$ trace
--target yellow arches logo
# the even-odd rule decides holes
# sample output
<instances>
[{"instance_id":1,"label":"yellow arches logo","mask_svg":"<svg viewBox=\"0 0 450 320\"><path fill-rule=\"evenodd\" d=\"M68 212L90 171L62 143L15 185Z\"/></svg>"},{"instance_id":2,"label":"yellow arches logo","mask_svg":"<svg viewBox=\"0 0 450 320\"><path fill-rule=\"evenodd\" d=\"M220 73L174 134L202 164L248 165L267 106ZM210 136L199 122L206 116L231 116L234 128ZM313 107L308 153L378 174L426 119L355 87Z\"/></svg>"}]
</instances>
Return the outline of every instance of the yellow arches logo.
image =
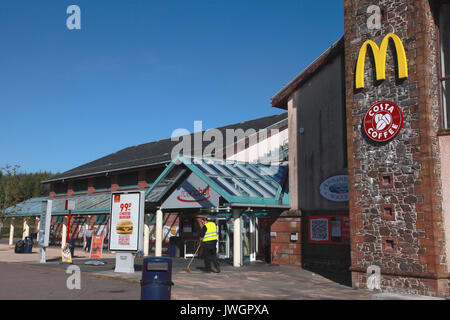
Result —
<instances>
[{"instance_id":1,"label":"yellow arches logo","mask_svg":"<svg viewBox=\"0 0 450 320\"><path fill-rule=\"evenodd\" d=\"M398 79L408 78L408 70L405 50L402 42L398 36L390 32L383 40L380 47L373 41L369 40L364 43L360 50L357 62L356 71L356 89L360 89L364 88L364 77L365 61L368 47L370 46L372 50L375 63L376 73L376 80L381 81L386 79L386 61L388 45L391 39L394 43L397 55L398 67Z\"/></svg>"}]
</instances>

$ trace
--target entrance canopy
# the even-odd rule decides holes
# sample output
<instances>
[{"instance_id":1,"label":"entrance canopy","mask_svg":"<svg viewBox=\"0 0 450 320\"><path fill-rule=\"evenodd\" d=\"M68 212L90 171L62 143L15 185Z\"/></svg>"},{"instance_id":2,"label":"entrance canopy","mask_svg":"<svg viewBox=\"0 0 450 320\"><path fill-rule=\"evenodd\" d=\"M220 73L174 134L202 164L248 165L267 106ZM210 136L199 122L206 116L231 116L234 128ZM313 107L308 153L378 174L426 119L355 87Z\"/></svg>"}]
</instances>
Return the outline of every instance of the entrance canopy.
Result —
<instances>
[{"instance_id":1,"label":"entrance canopy","mask_svg":"<svg viewBox=\"0 0 450 320\"><path fill-rule=\"evenodd\" d=\"M275 166L242 162L232 161L213 158L205 158L187 157L179 155L156 180L146 193L146 202L152 205L167 209L228 207L244 207L289 209L288 178L288 166Z\"/></svg>"}]
</instances>

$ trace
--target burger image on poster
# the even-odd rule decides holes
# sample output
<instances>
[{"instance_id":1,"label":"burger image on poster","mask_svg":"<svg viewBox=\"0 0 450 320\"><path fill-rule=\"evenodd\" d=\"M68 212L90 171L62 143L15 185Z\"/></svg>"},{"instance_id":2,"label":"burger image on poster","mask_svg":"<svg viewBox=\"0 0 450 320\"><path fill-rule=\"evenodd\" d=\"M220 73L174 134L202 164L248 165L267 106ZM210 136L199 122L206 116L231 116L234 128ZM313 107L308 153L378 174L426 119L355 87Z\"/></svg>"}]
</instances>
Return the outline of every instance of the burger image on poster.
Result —
<instances>
[{"instance_id":1,"label":"burger image on poster","mask_svg":"<svg viewBox=\"0 0 450 320\"><path fill-rule=\"evenodd\" d=\"M116 230L117 234L132 234L133 232L133 225L132 221L128 220L119 220L119 221L116 226Z\"/></svg>"}]
</instances>

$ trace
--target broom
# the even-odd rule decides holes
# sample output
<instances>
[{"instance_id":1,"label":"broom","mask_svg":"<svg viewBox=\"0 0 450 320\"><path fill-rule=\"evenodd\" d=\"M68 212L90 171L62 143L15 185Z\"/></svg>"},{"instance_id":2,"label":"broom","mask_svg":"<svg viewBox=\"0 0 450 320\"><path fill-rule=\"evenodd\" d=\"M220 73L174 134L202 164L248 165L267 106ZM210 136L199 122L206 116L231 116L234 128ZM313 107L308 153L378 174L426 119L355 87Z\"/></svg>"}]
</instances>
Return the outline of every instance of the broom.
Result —
<instances>
[{"instance_id":1,"label":"broom","mask_svg":"<svg viewBox=\"0 0 450 320\"><path fill-rule=\"evenodd\" d=\"M189 268L193 260L197 254L198 251L200 247L201 243L199 243L199 244L196 251L190 261L187 268L182 270L188 273L192 272L191 271L190 268Z\"/></svg>"}]
</instances>

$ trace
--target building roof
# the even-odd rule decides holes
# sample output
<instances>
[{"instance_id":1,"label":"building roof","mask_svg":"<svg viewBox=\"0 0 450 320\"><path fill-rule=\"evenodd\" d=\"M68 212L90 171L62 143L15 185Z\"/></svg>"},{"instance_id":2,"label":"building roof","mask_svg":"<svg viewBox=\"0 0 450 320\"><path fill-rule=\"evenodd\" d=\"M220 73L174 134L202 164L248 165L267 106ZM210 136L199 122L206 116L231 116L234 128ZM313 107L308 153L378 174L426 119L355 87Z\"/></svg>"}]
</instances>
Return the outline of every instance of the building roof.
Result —
<instances>
[{"instance_id":1,"label":"building roof","mask_svg":"<svg viewBox=\"0 0 450 320\"><path fill-rule=\"evenodd\" d=\"M171 162L171 163L146 192L146 201L158 204L162 203L174 189L178 185L182 182L185 176L184 172L188 170L195 174L222 197L230 206L269 207L289 207L289 193L287 180L288 170L288 166L277 166L234 161L212 158L205 158L185 157L180 155Z\"/></svg>"},{"instance_id":2,"label":"building roof","mask_svg":"<svg viewBox=\"0 0 450 320\"><path fill-rule=\"evenodd\" d=\"M109 214L111 203L111 192L106 193L102 193L90 195L60 197L51 199L47 197L38 197L29 199L14 206L9 207L5 211L5 216L40 216L42 208L42 202L48 200L52 200L52 215L64 215L68 214L68 210L65 210L65 201L69 199L75 201L75 209L71 211L74 214Z\"/></svg>"},{"instance_id":3,"label":"building roof","mask_svg":"<svg viewBox=\"0 0 450 320\"><path fill-rule=\"evenodd\" d=\"M167 163L171 162L171 151L180 141L172 141L170 138L162 140L148 143L136 146L129 147L101 158L75 168L60 174L57 174L42 182L43 183L55 182L63 180L104 174L116 171L121 171ZM287 113L274 115L238 123L218 128L216 128L222 132L224 137L227 129L242 129L246 131L249 129L261 130L275 125L280 122L287 120ZM211 142L203 142L202 151L207 145Z\"/></svg>"},{"instance_id":4,"label":"building roof","mask_svg":"<svg viewBox=\"0 0 450 320\"><path fill-rule=\"evenodd\" d=\"M300 87L316 73L323 66L330 61L339 54L344 52L344 37L342 37L327 50L322 54L311 64L278 92L275 96L272 97L271 102L272 106L283 109L287 109L287 102L290 96Z\"/></svg>"}]
</instances>

